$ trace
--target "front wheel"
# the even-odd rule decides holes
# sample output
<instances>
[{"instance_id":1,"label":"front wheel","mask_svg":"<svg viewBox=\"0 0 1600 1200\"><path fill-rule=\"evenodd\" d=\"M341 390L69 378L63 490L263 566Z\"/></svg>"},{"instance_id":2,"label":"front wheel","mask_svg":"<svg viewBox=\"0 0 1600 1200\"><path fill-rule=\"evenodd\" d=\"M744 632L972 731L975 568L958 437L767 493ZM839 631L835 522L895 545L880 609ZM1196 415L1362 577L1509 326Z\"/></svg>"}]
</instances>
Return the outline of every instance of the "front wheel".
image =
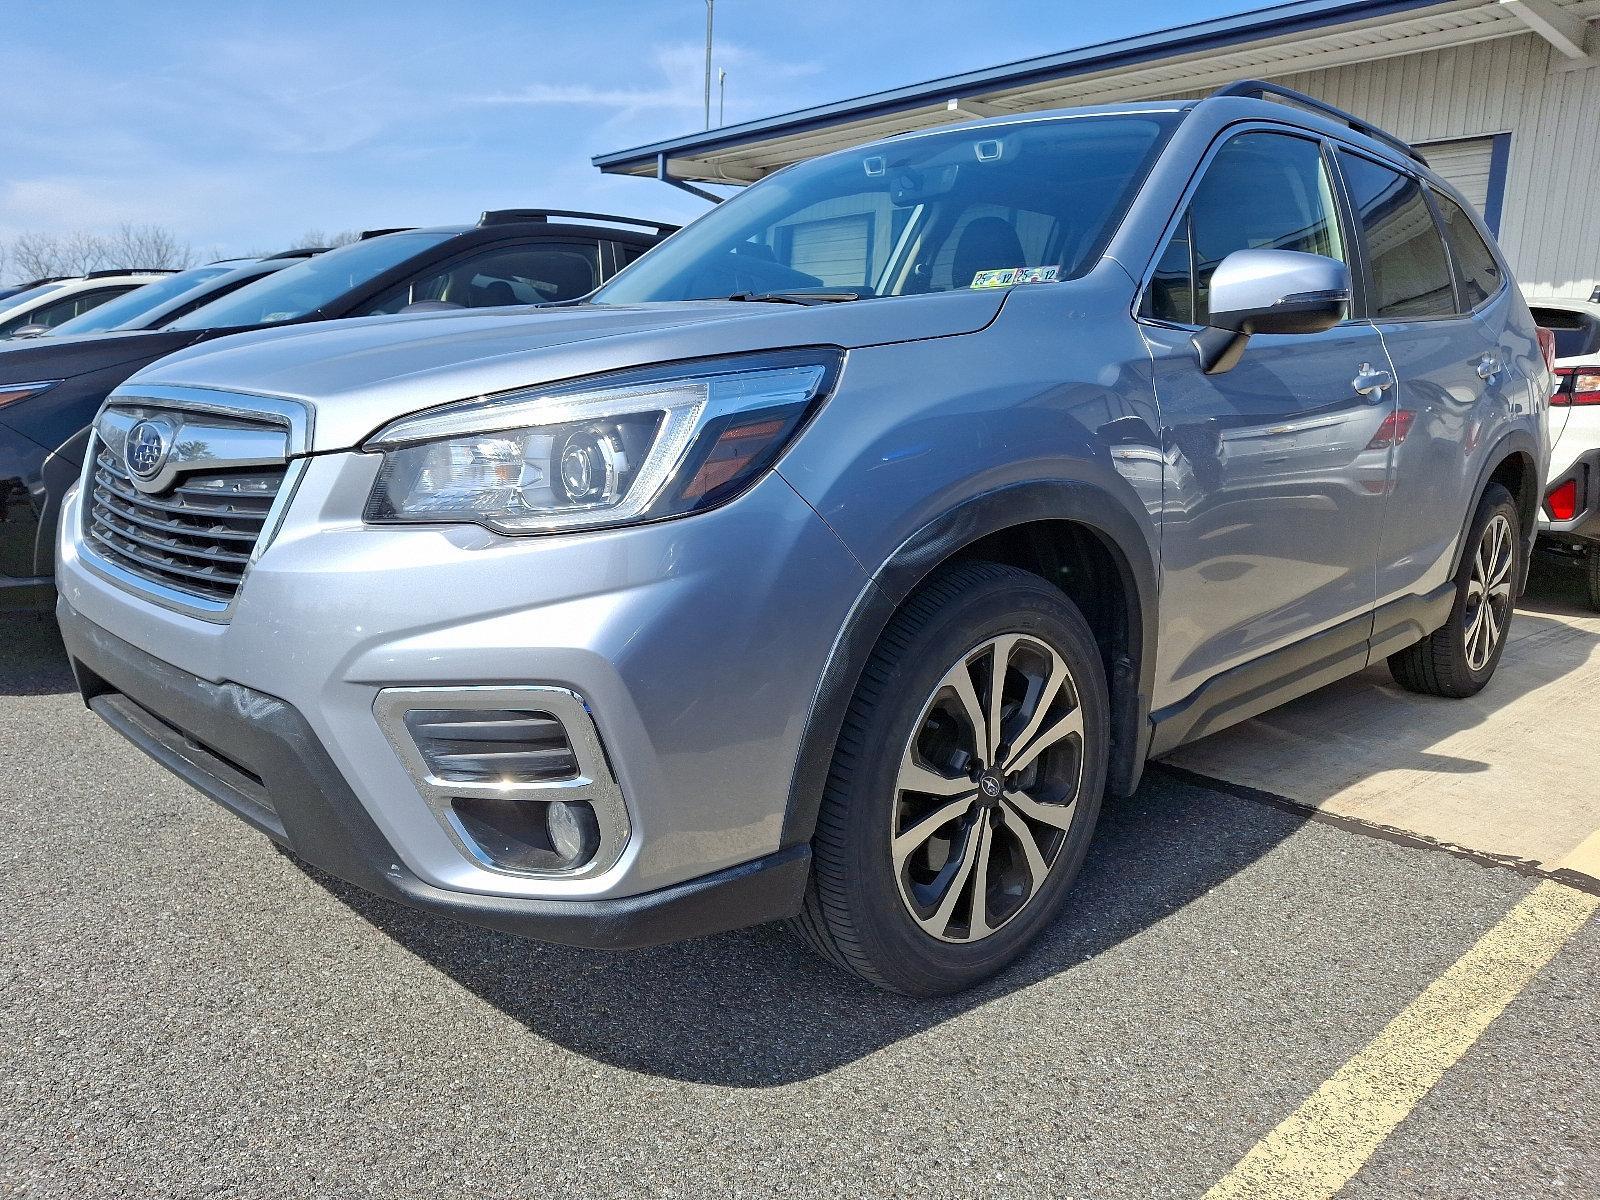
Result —
<instances>
[{"instance_id":1,"label":"front wheel","mask_svg":"<svg viewBox=\"0 0 1600 1200\"><path fill-rule=\"evenodd\" d=\"M1516 582L1520 579L1523 549L1520 514L1508 490L1497 484L1490 484L1480 501L1456 578L1457 593L1448 622L1430 636L1388 658L1391 673L1399 685L1416 693L1462 699L1480 691L1493 675L1505 647L1514 607Z\"/></svg>"},{"instance_id":2,"label":"front wheel","mask_svg":"<svg viewBox=\"0 0 1600 1200\"><path fill-rule=\"evenodd\" d=\"M944 570L922 588L892 620L864 671L841 734L813 840L813 872L796 929L823 957L887 989L917 997L964 990L1007 966L1058 911L1090 840L1103 790L1109 741L1106 684L1098 648L1080 612L1057 588L1031 573L993 563L971 563Z\"/></svg>"}]
</instances>

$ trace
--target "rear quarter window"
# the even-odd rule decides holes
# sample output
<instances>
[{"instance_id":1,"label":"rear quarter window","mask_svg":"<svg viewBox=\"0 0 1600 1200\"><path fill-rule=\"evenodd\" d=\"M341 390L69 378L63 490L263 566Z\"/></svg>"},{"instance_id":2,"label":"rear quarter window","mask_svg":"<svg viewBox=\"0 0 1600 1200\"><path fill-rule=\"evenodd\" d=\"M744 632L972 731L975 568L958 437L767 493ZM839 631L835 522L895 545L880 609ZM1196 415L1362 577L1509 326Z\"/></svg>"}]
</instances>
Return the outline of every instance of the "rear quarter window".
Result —
<instances>
[{"instance_id":1,"label":"rear quarter window","mask_svg":"<svg viewBox=\"0 0 1600 1200\"><path fill-rule=\"evenodd\" d=\"M1474 309L1499 291L1502 284L1502 275L1499 262L1467 213L1449 197L1430 189L1443 219L1462 292L1463 306Z\"/></svg>"}]
</instances>

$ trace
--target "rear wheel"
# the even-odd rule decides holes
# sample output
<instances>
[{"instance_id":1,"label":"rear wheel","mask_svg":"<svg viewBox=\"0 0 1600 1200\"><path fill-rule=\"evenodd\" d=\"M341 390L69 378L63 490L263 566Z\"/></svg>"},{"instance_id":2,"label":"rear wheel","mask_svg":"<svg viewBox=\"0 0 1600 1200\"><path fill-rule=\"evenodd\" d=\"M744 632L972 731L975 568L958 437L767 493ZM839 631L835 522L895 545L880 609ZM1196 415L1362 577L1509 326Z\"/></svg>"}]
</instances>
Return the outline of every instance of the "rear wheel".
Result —
<instances>
[{"instance_id":1,"label":"rear wheel","mask_svg":"<svg viewBox=\"0 0 1600 1200\"><path fill-rule=\"evenodd\" d=\"M1485 491L1469 533L1466 551L1456 577L1457 593L1449 621L1430 636L1387 659L1394 679L1403 687L1417 693L1461 699L1479 692L1493 675L1505 646L1514 606L1516 581L1520 580L1523 550L1519 512L1508 490L1493 483Z\"/></svg>"},{"instance_id":2,"label":"rear wheel","mask_svg":"<svg viewBox=\"0 0 1600 1200\"><path fill-rule=\"evenodd\" d=\"M1086 622L1063 593L1035 575L999 564L975 563L944 570L914 596L891 622L863 675L846 718L820 812L805 907L793 924L814 949L833 962L887 989L921 997L964 989L1006 967L1058 910L1092 835L1104 782L1108 741L1108 705L1100 654Z\"/></svg>"},{"instance_id":3,"label":"rear wheel","mask_svg":"<svg viewBox=\"0 0 1600 1200\"><path fill-rule=\"evenodd\" d=\"M1591 608L1600 613L1600 543L1591 543L1586 547L1585 560L1588 602Z\"/></svg>"}]
</instances>

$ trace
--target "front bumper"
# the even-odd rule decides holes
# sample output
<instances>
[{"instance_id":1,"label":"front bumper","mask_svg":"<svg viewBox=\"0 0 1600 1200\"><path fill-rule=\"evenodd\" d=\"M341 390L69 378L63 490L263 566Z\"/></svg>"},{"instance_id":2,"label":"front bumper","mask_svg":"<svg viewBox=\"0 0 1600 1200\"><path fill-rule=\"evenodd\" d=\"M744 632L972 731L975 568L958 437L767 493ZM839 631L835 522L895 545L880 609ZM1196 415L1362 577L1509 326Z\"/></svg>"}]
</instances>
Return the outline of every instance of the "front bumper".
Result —
<instances>
[{"instance_id":1,"label":"front bumper","mask_svg":"<svg viewBox=\"0 0 1600 1200\"><path fill-rule=\"evenodd\" d=\"M594 900L547 900L475 894L434 887L406 869L342 776L304 717L285 701L238 685L210 683L162 662L92 624L62 600L56 611L79 688L88 706L147 754L198 790L315 867L375 895L472 924L544 941L598 948L635 947L699 936L786 917L799 909L810 861L809 846L801 845L644 895Z\"/></svg>"},{"instance_id":2,"label":"front bumper","mask_svg":"<svg viewBox=\"0 0 1600 1200\"><path fill-rule=\"evenodd\" d=\"M250 569L226 621L176 611L105 578L80 544L81 498L72 493L63 514L57 577L64 618L110 635L204 688L168 712L168 690L141 699L86 658L88 669L168 725L222 750L238 742L257 757L274 758L273 746L250 751L250 732L227 729L252 722L258 702L283 707L314 745L338 789L318 783L314 795L349 794L378 841L357 843L382 859L367 879L406 878L471 907L557 901L549 919L603 901L639 900L747 867L793 847L783 821L805 724L838 631L867 580L827 525L774 473L725 508L687 519L573 536L506 539L472 527L373 528L358 518L379 462L376 455L337 452L309 458L276 536ZM483 685L560 687L585 702L627 808L628 841L614 864L583 876L506 873L465 852L400 757L379 717L380 697L397 689L478 687ZM282 830L298 854L318 863L322 825ZM745 923L770 919L773 907L751 904ZM104 701L96 705L126 732L133 726Z\"/></svg>"},{"instance_id":3,"label":"front bumper","mask_svg":"<svg viewBox=\"0 0 1600 1200\"><path fill-rule=\"evenodd\" d=\"M1577 509L1573 518L1561 521L1551 519L1543 504L1543 495L1539 511L1538 532L1541 540L1569 545L1583 545L1600 542L1600 446L1577 455L1563 470L1553 470L1544 490L1544 496L1569 481L1576 483Z\"/></svg>"}]
</instances>

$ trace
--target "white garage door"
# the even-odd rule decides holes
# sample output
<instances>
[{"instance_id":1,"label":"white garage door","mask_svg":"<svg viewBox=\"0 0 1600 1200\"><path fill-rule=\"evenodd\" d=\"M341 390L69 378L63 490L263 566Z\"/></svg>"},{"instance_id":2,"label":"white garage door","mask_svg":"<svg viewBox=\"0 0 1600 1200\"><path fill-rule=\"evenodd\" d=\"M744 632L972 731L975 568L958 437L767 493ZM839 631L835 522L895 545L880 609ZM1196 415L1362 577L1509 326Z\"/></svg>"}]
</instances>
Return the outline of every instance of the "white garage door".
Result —
<instances>
[{"instance_id":1,"label":"white garage door","mask_svg":"<svg viewBox=\"0 0 1600 1200\"><path fill-rule=\"evenodd\" d=\"M1480 214L1485 214L1487 207L1494 141L1492 136L1430 143L1419 143L1417 147L1424 155L1432 169L1459 190Z\"/></svg>"}]
</instances>

